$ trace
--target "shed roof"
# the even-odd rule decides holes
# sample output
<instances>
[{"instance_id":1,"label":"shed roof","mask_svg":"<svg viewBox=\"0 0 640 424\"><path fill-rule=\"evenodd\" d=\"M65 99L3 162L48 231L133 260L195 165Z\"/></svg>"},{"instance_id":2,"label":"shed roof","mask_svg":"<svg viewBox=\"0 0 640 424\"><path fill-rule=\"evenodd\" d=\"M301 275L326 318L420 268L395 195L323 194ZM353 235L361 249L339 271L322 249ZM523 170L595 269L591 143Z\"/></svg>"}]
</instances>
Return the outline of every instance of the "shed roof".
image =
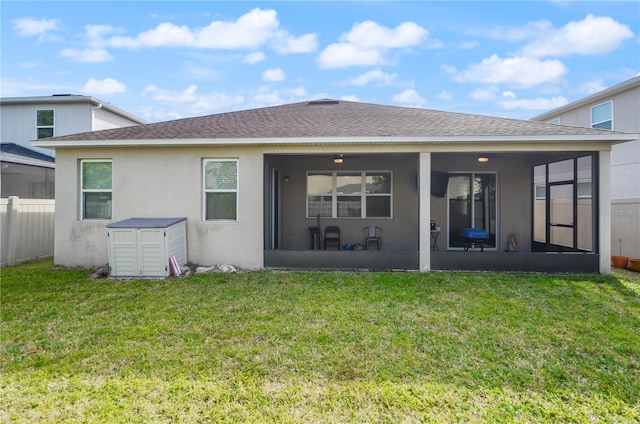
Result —
<instances>
[{"instance_id":1,"label":"shed roof","mask_svg":"<svg viewBox=\"0 0 640 424\"><path fill-rule=\"evenodd\" d=\"M431 137L452 138L475 137L534 137L599 136L617 134L610 131L529 121L477 115L338 100L325 99L240 111L230 112L128 127L54 137L36 143L45 148L48 142L83 141L218 139L273 139L370 137L375 138L403 138Z\"/></svg>"}]
</instances>

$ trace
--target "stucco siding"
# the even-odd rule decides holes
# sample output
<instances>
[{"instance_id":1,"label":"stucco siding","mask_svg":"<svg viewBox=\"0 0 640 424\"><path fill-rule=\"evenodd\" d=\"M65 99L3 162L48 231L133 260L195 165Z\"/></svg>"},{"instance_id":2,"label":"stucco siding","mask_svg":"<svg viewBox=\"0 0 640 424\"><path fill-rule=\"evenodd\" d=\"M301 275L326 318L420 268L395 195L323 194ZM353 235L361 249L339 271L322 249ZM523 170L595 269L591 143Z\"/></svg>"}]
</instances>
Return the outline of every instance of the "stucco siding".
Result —
<instances>
[{"instance_id":1,"label":"stucco siding","mask_svg":"<svg viewBox=\"0 0 640 424\"><path fill-rule=\"evenodd\" d=\"M89 151L78 149L65 149L58 152L57 188L60 192L58 202L60 206L56 212L56 230L55 263L67 266L100 266L107 263L107 253L106 224L133 217L155 218L172 217L187 217L187 239L190 262L206 265L229 263L245 268L261 268L263 259L262 250L263 228L260 209L254 205L262 205L262 154L251 149L161 148L122 148L108 149L96 148ZM202 158L239 158L239 201L237 222L204 222L202 207ZM78 180L80 159L109 159L113 161L113 201L112 220L96 221L79 220L80 193Z\"/></svg>"}]
</instances>

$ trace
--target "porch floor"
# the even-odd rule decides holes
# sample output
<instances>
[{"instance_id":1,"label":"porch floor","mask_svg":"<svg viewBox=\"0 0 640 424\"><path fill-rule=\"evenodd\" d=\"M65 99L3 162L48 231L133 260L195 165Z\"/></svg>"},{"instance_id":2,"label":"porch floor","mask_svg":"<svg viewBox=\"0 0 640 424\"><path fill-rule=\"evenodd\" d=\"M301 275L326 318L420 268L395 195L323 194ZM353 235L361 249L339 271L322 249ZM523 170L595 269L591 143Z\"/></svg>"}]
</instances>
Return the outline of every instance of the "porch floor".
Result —
<instances>
[{"instance_id":1,"label":"porch floor","mask_svg":"<svg viewBox=\"0 0 640 424\"><path fill-rule=\"evenodd\" d=\"M485 251L437 251L431 253L431 271L474 271L519 272L576 273L599 273L599 255L594 253L566 252L531 253L509 253ZM369 270L419 270L419 251L395 251L295 250L279 250L264 250L264 263L266 268L297 269Z\"/></svg>"}]
</instances>

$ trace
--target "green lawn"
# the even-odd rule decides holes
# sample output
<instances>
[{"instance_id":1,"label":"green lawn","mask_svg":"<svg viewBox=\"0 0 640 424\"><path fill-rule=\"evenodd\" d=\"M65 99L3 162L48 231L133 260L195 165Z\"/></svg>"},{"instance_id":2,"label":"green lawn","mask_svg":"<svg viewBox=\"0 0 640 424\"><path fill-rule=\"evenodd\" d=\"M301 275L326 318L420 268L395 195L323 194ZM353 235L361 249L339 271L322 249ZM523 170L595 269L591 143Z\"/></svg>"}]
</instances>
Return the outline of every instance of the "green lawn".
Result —
<instances>
[{"instance_id":1,"label":"green lawn","mask_svg":"<svg viewBox=\"0 0 640 424\"><path fill-rule=\"evenodd\" d=\"M91 280L87 270L56 269L49 261L1 269L1 422L271 422L275 423L344 422L636 422L640 421L640 275L627 271L610 276L466 273L303 273L265 272L203 275L158 281Z\"/></svg>"}]
</instances>

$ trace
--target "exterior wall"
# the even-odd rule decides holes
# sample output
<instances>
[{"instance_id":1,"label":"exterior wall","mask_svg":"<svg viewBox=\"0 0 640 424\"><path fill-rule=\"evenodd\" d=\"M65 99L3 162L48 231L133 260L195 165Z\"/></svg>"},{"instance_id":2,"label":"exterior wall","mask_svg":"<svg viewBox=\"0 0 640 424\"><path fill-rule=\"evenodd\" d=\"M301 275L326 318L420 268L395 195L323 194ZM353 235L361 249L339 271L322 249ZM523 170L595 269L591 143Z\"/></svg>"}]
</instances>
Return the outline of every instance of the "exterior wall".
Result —
<instances>
[{"instance_id":1,"label":"exterior wall","mask_svg":"<svg viewBox=\"0 0 640 424\"><path fill-rule=\"evenodd\" d=\"M93 119L92 126L91 130L95 131L100 130L138 125L138 123L124 117L102 108L93 108Z\"/></svg>"},{"instance_id":2,"label":"exterior wall","mask_svg":"<svg viewBox=\"0 0 640 424\"><path fill-rule=\"evenodd\" d=\"M1 105L0 122L1 140L4 142L13 142L17 144L32 148L30 141L37 139L36 124L36 110L41 109L54 109L54 135L63 135L82 132L91 131L91 119L90 106L83 104L52 104L44 103L42 104L23 104L19 105L5 104ZM51 155L51 150L33 147L36 151Z\"/></svg>"},{"instance_id":3,"label":"exterior wall","mask_svg":"<svg viewBox=\"0 0 640 424\"><path fill-rule=\"evenodd\" d=\"M59 148L57 158L58 172L56 178L57 207L56 220L55 260L58 265L92 267L103 266L108 260L107 224L129 218L158 218L181 217L187 218L188 261L203 265L230 263L246 269L261 269L264 264L265 213L265 174L269 167L278 168L281 178L281 249L310 249L310 237L308 227L316 225L316 218L306 218L306 171L311 170L333 170L332 156L323 146L270 148L247 146L226 147L204 146L164 147L111 147ZM361 148L342 146L346 159L340 170L393 170L393 219L322 219L321 226L338 224L343 230L342 243L363 243L363 226L372 225L383 227L382 249L392 251L420 251L420 270L429 270L431 265L425 258L426 221L433 218L445 230L447 219L446 198L425 197L428 180L420 181L418 171L424 176L422 170L447 171L477 171L496 172L498 177L498 219L497 252L504 252L508 235L516 232L522 253L530 251L532 204L531 166L552 159L560 159L592 146L586 143L573 146L548 145L526 146L530 151L514 150L523 146L504 145L505 153L496 154L487 164L477 163L477 146L460 146L460 152L452 152L450 146L435 146L440 152L421 151L410 145L392 145ZM202 159L239 159L239 205L237 222L203 222ZM111 221L80 221L79 165L81 159L110 159L113 165L113 211ZM610 231L609 223L604 218L600 231ZM439 247L444 250L447 242L442 232ZM573 148L574 152L559 153L558 148ZM601 162L603 173L607 170L609 161ZM600 253L611 251L601 244ZM601 177L601 184L609 184L609 179ZM602 198L608 202L608 192Z\"/></svg>"},{"instance_id":4,"label":"exterior wall","mask_svg":"<svg viewBox=\"0 0 640 424\"><path fill-rule=\"evenodd\" d=\"M0 199L0 266L12 266L29 260L49 258L53 256L54 248L54 218L55 204L53 200L37 199L20 199L16 197L11 197L7 199Z\"/></svg>"},{"instance_id":5,"label":"exterior wall","mask_svg":"<svg viewBox=\"0 0 640 424\"><path fill-rule=\"evenodd\" d=\"M58 151L56 185L57 194L55 263L60 265L94 267L105 265L108 260L107 224L133 217L152 218L187 217L187 239L190 262L206 265L229 263L248 269L261 268L263 263L263 224L262 217L263 192L262 177L263 161L261 152L254 149L206 148L168 148L96 148L88 150L74 149L62 149ZM203 222L202 162L203 158L239 158L238 222ZM80 159L109 159L113 161L113 200L112 221L79 220L80 194L78 180Z\"/></svg>"},{"instance_id":6,"label":"exterior wall","mask_svg":"<svg viewBox=\"0 0 640 424\"><path fill-rule=\"evenodd\" d=\"M281 156L279 162L275 166L279 168L281 175L289 177L289 182L282 185L281 228L281 248L292 250L305 250L310 248L310 234L308 228L317 224L316 217L306 218L306 176L308 171L392 171L393 195L392 218L321 218L321 228L336 224L341 230L341 244L364 244L364 226L377 226L382 228L381 240L383 250L408 251L418 251L419 235L415 230L419 214L417 168L418 155L378 155L346 154L345 164L335 165L330 155L297 157L288 161L286 156Z\"/></svg>"},{"instance_id":7,"label":"exterior wall","mask_svg":"<svg viewBox=\"0 0 640 424\"><path fill-rule=\"evenodd\" d=\"M59 136L90 131L138 125L139 123L104 108L95 107L92 103L72 102L65 103L63 99L68 97L60 97L61 102L57 103L53 102L10 104L2 104L0 112L0 139L4 142L11 142L31 148L39 152L51 155L51 150L31 146L31 141L37 139L36 122L36 110L43 109L54 109L54 135Z\"/></svg>"}]
</instances>

